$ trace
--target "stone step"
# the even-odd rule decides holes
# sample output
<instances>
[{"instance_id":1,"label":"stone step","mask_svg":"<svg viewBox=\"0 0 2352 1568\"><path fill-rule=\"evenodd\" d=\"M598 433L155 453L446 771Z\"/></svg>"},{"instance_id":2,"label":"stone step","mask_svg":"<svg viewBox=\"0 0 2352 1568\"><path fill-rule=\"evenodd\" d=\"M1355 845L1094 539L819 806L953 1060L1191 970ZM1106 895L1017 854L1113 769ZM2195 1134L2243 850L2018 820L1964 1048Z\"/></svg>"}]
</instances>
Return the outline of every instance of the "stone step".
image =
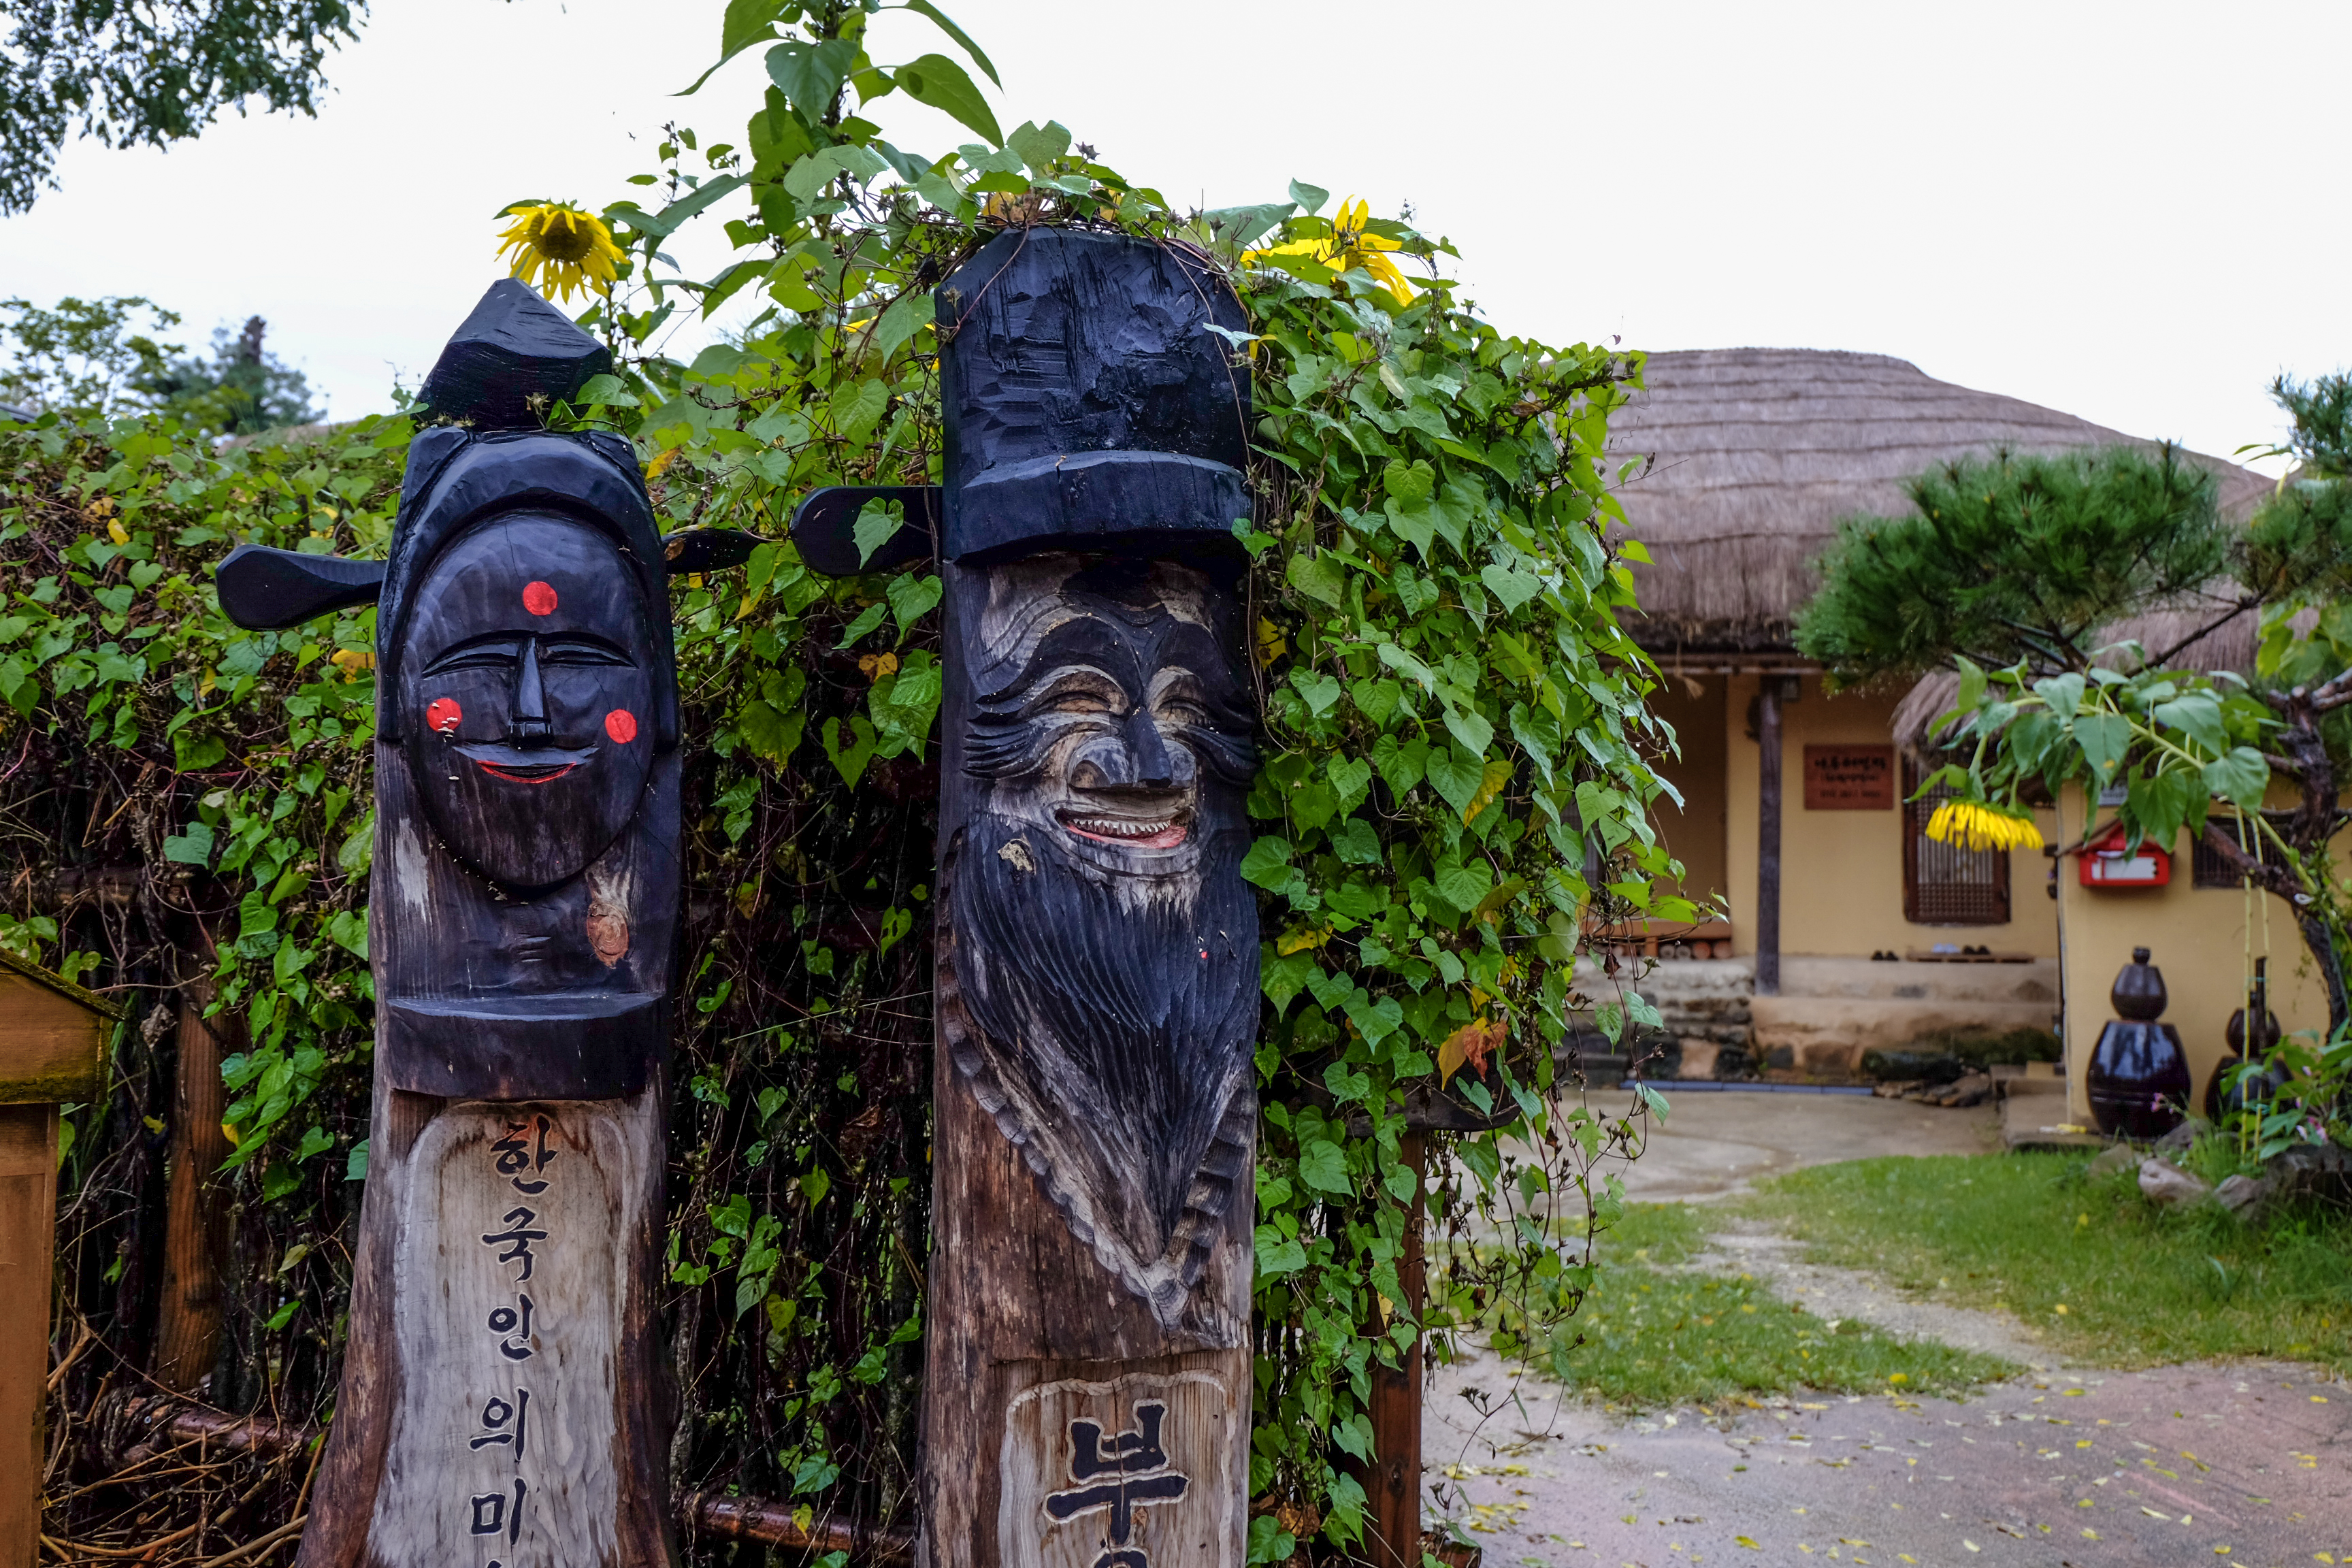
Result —
<instances>
[{"instance_id":1,"label":"stone step","mask_svg":"<svg viewBox=\"0 0 2352 1568\"><path fill-rule=\"evenodd\" d=\"M2020 963L1948 963L1792 955L1782 958L1782 997L1856 998L1891 1001L2038 1003L2054 1008L2059 996L2059 969L2055 959L2040 959Z\"/></svg>"},{"instance_id":2,"label":"stone step","mask_svg":"<svg viewBox=\"0 0 2352 1568\"><path fill-rule=\"evenodd\" d=\"M1973 1000L2056 1003L2058 994L2058 963L2052 958L2016 963L1952 963L1790 954L1782 959L1780 994L1785 996L1843 997L1900 1001ZM1613 979L1590 959L1578 963L1577 984L1586 994L1605 998L1621 986L1634 989L1663 1010L1674 1005L1713 1010L1744 1000L1753 993L1753 959L1662 961L1636 977L1636 965L1623 963Z\"/></svg>"},{"instance_id":3,"label":"stone step","mask_svg":"<svg viewBox=\"0 0 2352 1568\"><path fill-rule=\"evenodd\" d=\"M1905 1048L1927 1037L1953 1032L2000 1033L2021 1028L2054 1030L2058 1015L2054 1002L1968 998L1915 999L1784 994L1750 1000L1755 1056L1767 1070L1792 1071L1808 1078L1853 1078L1860 1075L1864 1052Z\"/></svg>"}]
</instances>

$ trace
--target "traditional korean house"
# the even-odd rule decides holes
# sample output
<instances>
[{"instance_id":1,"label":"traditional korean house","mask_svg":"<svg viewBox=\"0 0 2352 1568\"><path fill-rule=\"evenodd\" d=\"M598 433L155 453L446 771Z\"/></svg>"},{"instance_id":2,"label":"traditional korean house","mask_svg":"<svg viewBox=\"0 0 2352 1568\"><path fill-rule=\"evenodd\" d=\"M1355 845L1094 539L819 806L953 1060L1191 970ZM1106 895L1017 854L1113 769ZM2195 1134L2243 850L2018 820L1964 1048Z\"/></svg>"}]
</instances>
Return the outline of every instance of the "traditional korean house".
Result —
<instances>
[{"instance_id":1,"label":"traditional korean house","mask_svg":"<svg viewBox=\"0 0 2352 1568\"><path fill-rule=\"evenodd\" d=\"M2262 910L2236 883L2179 844L2163 884L2083 886L2074 857L1961 851L1924 836L1933 801L1915 801L1929 726L1951 704L1949 679L1832 692L1792 640L1793 620L1818 584L1811 566L1846 515L1906 513L1903 481L1948 458L2004 447L2023 454L2152 442L2020 400L1943 383L1891 356L1826 351L1738 349L1654 353L1643 391L1612 424L1612 447L1653 461L1621 491L1632 531L1653 559L1634 568L1642 609L1634 632L1669 677L1659 707L1681 744L1661 765L1684 799L1661 805L1659 829L1686 869L1685 889L1718 910L1696 927L1620 931L1621 950L1665 959L1643 986L1666 1014L1667 1067L1686 1078L1767 1076L1855 1080L1867 1056L1964 1033L2059 1030L2074 1080L2108 1012L2106 988L2133 946L2150 946L2171 984L2172 1010L2200 1085L2223 1053L2223 1026L2240 994L2247 948L2263 949ZM2325 1021L2325 1006L2282 910L2270 914L2273 1005L2290 1030ZM2241 623L2183 656L2202 668L2251 669L2252 626ZM2195 458L2217 475L2224 512L2243 516L2271 481L2220 458ZM2083 838L2082 803L2063 803L2039 820L2053 850Z\"/></svg>"}]
</instances>

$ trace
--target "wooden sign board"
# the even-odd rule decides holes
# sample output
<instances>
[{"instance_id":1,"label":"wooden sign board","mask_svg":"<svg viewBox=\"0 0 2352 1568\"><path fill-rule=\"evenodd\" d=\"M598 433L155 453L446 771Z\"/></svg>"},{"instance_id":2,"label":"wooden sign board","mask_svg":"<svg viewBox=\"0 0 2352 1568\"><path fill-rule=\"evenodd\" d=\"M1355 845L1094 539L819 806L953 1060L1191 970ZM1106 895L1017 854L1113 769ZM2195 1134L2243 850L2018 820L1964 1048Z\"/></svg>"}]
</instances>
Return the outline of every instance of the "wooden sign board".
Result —
<instances>
[{"instance_id":1,"label":"wooden sign board","mask_svg":"<svg viewBox=\"0 0 2352 1568\"><path fill-rule=\"evenodd\" d=\"M1892 810L1897 800L1895 749L1893 745L1854 745L1807 744L1803 750L1803 804L1806 810Z\"/></svg>"},{"instance_id":2,"label":"wooden sign board","mask_svg":"<svg viewBox=\"0 0 2352 1568\"><path fill-rule=\"evenodd\" d=\"M104 1080L102 1067L106 1029L118 1015L113 1005L54 974L0 952L0 1104L53 1104L97 1100Z\"/></svg>"},{"instance_id":3,"label":"wooden sign board","mask_svg":"<svg viewBox=\"0 0 2352 1568\"><path fill-rule=\"evenodd\" d=\"M102 1093L105 1041L120 1012L114 1005L44 970L0 952L0 1568L26 1568L37 1560L44 1448L43 1420L47 1375L59 1102L97 1100Z\"/></svg>"}]
</instances>

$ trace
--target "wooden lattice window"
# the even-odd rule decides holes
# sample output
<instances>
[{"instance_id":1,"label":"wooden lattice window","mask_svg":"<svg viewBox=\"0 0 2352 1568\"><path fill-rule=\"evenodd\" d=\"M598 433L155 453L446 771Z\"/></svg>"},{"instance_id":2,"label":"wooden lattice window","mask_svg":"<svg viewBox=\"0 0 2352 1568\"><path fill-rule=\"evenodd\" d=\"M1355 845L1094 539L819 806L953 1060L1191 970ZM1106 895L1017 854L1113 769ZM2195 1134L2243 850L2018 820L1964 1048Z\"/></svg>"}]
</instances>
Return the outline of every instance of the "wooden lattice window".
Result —
<instances>
[{"instance_id":1,"label":"wooden lattice window","mask_svg":"<svg viewBox=\"0 0 2352 1568\"><path fill-rule=\"evenodd\" d=\"M1903 816L1905 911L1906 921L1916 925L1970 926L2006 924L2011 921L2011 874L2007 851L1974 851L1929 838L1924 831L1934 809L1949 793L1939 787L1915 800L1921 778L1916 764L1906 760Z\"/></svg>"},{"instance_id":2,"label":"wooden lattice window","mask_svg":"<svg viewBox=\"0 0 2352 1568\"><path fill-rule=\"evenodd\" d=\"M2219 853L2210 847L2201 831L2191 837L2192 881L2195 888L2236 889L2242 887L2242 879L2228 867ZM2218 813L2211 821L2225 834L2236 837L2242 850L2250 856L2253 853L2250 832L2243 825Z\"/></svg>"}]
</instances>

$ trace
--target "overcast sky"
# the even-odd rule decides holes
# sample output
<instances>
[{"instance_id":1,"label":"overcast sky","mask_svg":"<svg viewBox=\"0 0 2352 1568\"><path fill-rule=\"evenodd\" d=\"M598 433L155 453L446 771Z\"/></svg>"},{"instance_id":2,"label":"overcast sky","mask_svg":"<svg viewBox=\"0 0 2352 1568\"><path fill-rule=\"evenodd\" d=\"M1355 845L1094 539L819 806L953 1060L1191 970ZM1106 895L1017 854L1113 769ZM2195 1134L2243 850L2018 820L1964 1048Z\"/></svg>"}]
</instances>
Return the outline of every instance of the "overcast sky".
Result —
<instances>
[{"instance_id":1,"label":"overcast sky","mask_svg":"<svg viewBox=\"0 0 2352 1568\"><path fill-rule=\"evenodd\" d=\"M2340 68L2352 55L2352 7L2340 4L1715 4L1253 0L1175 6L1123 0L942 0L1000 66L999 120L1058 119L1132 179L1212 206L1279 197L1294 176L1391 211L1409 200L1424 229L1456 242L1469 294L1501 328L1558 342L1613 337L1644 350L1781 344L1894 353L1942 379L2042 403L2140 437L2173 437L2214 455L2280 435L2266 382L2352 366L2352 213L2331 175L2342 151ZM764 80L755 54L690 99L672 99L715 55L722 0L378 0L370 26L335 60L320 117L236 117L168 153L70 145L59 167L65 188L0 226L0 293L143 293L184 313L191 345L255 312L340 418L383 407L395 373L414 385L496 269L493 214L510 199L551 195L601 206L645 170L666 117L735 141ZM897 95L869 111L903 147L934 156L969 134ZM927 23L901 12L878 23L874 52L885 61L945 47ZM672 247L690 270L716 270L717 233Z\"/></svg>"}]
</instances>

